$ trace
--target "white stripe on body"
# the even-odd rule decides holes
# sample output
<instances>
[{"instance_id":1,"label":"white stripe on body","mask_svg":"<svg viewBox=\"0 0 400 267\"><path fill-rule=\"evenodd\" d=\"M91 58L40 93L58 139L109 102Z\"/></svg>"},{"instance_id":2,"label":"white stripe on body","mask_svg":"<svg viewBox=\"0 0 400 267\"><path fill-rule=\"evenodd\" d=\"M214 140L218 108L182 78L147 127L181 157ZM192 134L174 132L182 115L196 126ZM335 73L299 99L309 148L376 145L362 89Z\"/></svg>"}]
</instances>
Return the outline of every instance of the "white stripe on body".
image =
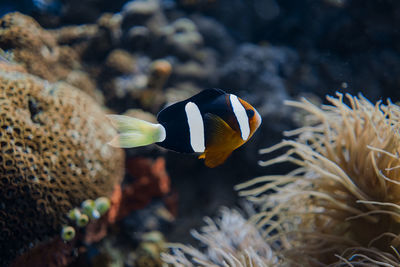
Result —
<instances>
[{"instance_id":1,"label":"white stripe on body","mask_svg":"<svg viewBox=\"0 0 400 267\"><path fill-rule=\"evenodd\" d=\"M185 110L189 127L190 139L191 146L195 153L196 152L204 152L205 150L205 146L204 125L202 116L198 107L195 103L191 102L188 102L185 106Z\"/></svg>"},{"instance_id":2,"label":"white stripe on body","mask_svg":"<svg viewBox=\"0 0 400 267\"><path fill-rule=\"evenodd\" d=\"M232 107L234 113L238 122L241 133L241 136L243 140L247 140L250 134L249 118L248 117L245 109L236 96L232 94L230 94L230 100Z\"/></svg>"}]
</instances>

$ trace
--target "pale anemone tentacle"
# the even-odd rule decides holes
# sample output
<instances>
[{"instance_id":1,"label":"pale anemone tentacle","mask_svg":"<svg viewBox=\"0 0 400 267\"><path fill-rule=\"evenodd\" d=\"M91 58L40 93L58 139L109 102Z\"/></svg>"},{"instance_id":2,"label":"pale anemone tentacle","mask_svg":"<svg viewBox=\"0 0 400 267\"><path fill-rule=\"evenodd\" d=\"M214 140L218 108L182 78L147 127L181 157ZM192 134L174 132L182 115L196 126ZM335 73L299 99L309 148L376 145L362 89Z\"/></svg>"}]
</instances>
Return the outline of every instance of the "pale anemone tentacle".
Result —
<instances>
[{"instance_id":1,"label":"pale anemone tentacle","mask_svg":"<svg viewBox=\"0 0 400 267\"><path fill-rule=\"evenodd\" d=\"M201 251L192 247L179 244L169 244L171 252L162 254L163 262L171 264L167 266L182 267L182 266L189 267L215 267L219 266L234 267L266 267L281 266L279 257L275 254L270 246L264 241L255 227L241 216L238 212L224 208L221 211L221 217L213 220L207 217L205 218L206 226L202 227L201 231L192 231L192 236L208 247L206 251Z\"/></svg>"},{"instance_id":2,"label":"pale anemone tentacle","mask_svg":"<svg viewBox=\"0 0 400 267\"><path fill-rule=\"evenodd\" d=\"M400 108L391 102L385 105L381 102L373 104L363 97L356 97L337 93L336 97L327 97L331 104L318 107L303 98L299 101L285 101L290 106L302 109L311 114L304 117L305 125L297 129L285 132L284 135L295 140L285 140L271 147L259 150L262 155L281 150L285 151L279 156L259 162L262 167L280 163L291 163L299 167L287 175L278 175L264 176L238 185L234 188L242 195L261 209L251 220L258 228L268 243L279 243L278 249L290 258L295 257L296 261L304 264L330 262L335 266L352 266L353 262L359 266L368 265L389 266L400 265L400 258L390 253L369 249L370 245L379 246L388 242L387 251L391 242L398 243L396 231L400 229L400 135ZM352 254L361 255L360 258L351 260L343 255L347 248L359 248L366 245L366 250L354 250ZM374 231L364 233L365 237L357 238L357 230L372 227ZM382 220L390 220L389 225L393 228L386 228Z\"/></svg>"}]
</instances>

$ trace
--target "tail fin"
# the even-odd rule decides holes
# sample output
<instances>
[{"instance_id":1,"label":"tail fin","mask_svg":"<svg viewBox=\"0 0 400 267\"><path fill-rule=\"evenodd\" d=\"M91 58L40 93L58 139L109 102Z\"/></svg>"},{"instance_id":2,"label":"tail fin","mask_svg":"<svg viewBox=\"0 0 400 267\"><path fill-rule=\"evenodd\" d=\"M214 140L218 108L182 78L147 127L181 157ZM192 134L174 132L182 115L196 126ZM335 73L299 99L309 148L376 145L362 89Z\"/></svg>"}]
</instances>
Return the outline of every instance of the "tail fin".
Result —
<instances>
[{"instance_id":1,"label":"tail fin","mask_svg":"<svg viewBox=\"0 0 400 267\"><path fill-rule=\"evenodd\" d=\"M165 138L166 134L165 129L161 124L154 124L146 121L131 117L122 115L107 115L114 127L118 130L119 134L112 139L108 144L114 147L128 148L148 145L157 142L162 142Z\"/></svg>"}]
</instances>

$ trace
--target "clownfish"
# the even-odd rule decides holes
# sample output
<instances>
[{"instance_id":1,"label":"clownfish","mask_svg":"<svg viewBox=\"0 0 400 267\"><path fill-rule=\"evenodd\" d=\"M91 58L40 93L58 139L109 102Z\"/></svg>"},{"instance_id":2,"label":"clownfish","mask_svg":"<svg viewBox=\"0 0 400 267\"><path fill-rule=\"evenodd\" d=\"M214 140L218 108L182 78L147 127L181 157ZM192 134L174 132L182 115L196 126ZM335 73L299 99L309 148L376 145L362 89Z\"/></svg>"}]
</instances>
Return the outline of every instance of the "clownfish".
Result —
<instances>
[{"instance_id":1,"label":"clownfish","mask_svg":"<svg viewBox=\"0 0 400 267\"><path fill-rule=\"evenodd\" d=\"M159 112L157 116L158 125L128 116L118 115L107 115L119 132L108 144L115 147L127 148L143 146L155 143L160 146L173 151L184 153L201 153L198 159L205 159L205 165L211 168L215 167L223 163L233 151L248 141L260 125L262 120L255 108L235 95L227 93L220 89L206 89L186 100L170 105Z\"/></svg>"}]
</instances>

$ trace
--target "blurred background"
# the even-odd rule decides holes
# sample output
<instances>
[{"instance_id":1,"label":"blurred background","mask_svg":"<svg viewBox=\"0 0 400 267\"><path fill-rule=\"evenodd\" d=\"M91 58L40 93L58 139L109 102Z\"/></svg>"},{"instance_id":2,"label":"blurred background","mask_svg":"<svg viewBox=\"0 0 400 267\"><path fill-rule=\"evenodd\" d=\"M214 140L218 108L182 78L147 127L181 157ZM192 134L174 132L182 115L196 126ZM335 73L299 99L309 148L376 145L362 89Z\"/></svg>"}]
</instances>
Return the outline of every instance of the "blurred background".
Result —
<instances>
[{"instance_id":1,"label":"blurred background","mask_svg":"<svg viewBox=\"0 0 400 267\"><path fill-rule=\"evenodd\" d=\"M201 227L203 216L214 216L221 206L243 206L234 189L234 185L260 175L286 172L289 166L262 168L258 166L258 150L275 144L283 138L282 131L296 128L296 112L283 104L284 100L306 97L313 103L325 103L325 96L338 92L360 94L373 101L390 99L396 103L400 96L400 2L395 0L145 0L128 1L120 0L0 0L0 45L2 58L22 66L26 72L51 82L63 81L89 94L107 113L126 114L152 121L164 106L187 98L207 88L219 88L235 94L255 106L263 118L263 124L251 140L232 154L225 164L214 169L207 168L196 156L174 153L154 146L126 150L124 185L136 184L139 176L148 178L150 185L143 187L138 205L127 212L112 229L106 240L88 245L75 264L103 259L107 262L116 262L109 246L137 248L143 240L143 233L161 230L167 241L191 243L190 229ZM125 265L139 266L136 255L120 256ZM146 175L138 173L139 166L146 166Z\"/></svg>"}]
</instances>

